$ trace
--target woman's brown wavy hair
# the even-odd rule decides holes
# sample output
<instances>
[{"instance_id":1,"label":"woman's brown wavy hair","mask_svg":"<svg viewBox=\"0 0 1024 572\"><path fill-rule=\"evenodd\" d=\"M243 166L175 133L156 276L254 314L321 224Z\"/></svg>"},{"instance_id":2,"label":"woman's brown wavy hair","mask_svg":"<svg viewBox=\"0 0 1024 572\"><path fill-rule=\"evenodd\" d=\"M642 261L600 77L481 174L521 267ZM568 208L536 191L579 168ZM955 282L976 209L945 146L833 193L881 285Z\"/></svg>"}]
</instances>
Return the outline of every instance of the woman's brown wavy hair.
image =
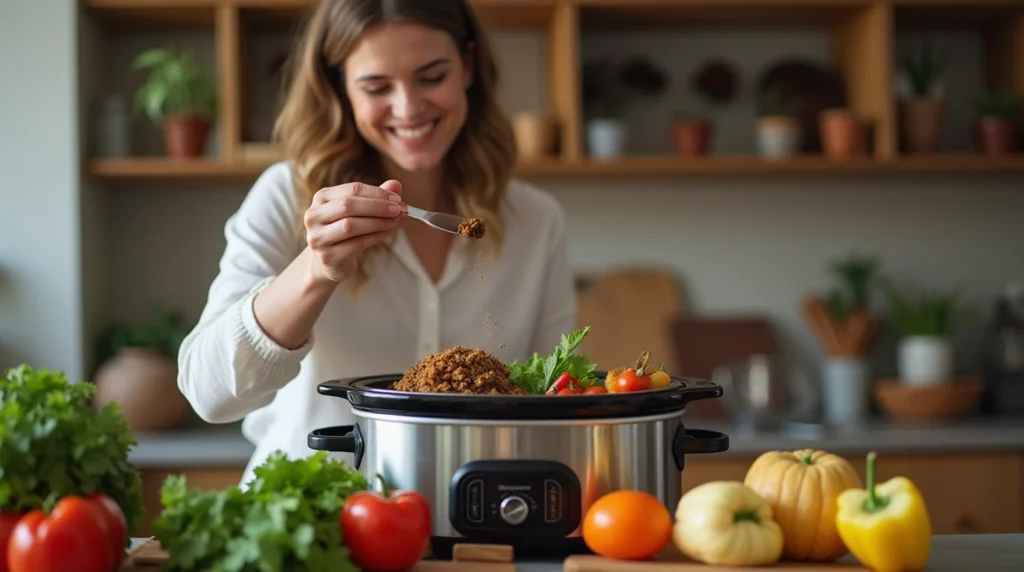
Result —
<instances>
[{"instance_id":1,"label":"woman's brown wavy hair","mask_svg":"<svg viewBox=\"0 0 1024 572\"><path fill-rule=\"evenodd\" d=\"M489 242L496 252L500 249L505 227L499 210L517 157L512 126L497 101L497 65L484 30L466 0L322 0L310 16L289 61L290 80L282 110L274 126L274 136L291 165L293 180L308 202L320 188L351 182L379 184L386 180L378 152L362 138L355 127L352 108L345 91L343 63L364 32L373 27L392 22L416 22L448 33L464 56L472 59L472 81L467 92L467 119L446 158L445 171L457 211L464 216L485 219ZM365 251L358 261L358 273L348 282L353 295L368 281L367 263L372 255L388 244Z\"/></svg>"}]
</instances>

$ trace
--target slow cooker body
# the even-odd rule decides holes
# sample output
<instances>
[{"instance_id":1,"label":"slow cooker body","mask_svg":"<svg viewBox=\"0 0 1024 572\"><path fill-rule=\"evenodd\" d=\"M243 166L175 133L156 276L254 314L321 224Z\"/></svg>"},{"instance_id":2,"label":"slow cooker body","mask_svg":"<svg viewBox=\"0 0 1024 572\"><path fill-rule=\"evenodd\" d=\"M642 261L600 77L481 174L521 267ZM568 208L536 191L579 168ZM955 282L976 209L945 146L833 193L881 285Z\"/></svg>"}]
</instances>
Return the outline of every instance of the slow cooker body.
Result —
<instances>
[{"instance_id":1,"label":"slow cooker body","mask_svg":"<svg viewBox=\"0 0 1024 572\"><path fill-rule=\"evenodd\" d=\"M357 424L326 428L311 432L308 441L310 448L354 454L356 468L371 480L380 473L392 487L415 490L426 497L433 509L432 546L435 557L448 558L455 542L477 542L513 545L516 555L561 555L588 551L581 536L582 519L590 505L603 495L616 490L631 489L646 491L673 508L681 496L681 474L687 454L720 452L728 449L728 437L718 432L686 430L681 420L682 408L653 414L622 417L507 420L441 417L363 409L350 396ZM543 397L548 400L573 398Z\"/></svg>"}]
</instances>

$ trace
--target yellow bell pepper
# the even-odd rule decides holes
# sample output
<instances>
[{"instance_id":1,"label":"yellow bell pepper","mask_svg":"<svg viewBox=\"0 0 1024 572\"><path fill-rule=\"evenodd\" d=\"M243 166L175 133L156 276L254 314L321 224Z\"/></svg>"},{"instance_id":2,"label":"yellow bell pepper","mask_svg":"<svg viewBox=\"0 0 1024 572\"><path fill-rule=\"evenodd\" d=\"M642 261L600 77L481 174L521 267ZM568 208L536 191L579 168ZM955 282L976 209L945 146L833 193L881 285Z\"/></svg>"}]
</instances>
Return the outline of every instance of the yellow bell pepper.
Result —
<instances>
[{"instance_id":1,"label":"yellow bell pepper","mask_svg":"<svg viewBox=\"0 0 1024 572\"><path fill-rule=\"evenodd\" d=\"M866 489L848 489L838 496L836 521L839 535L849 550L865 567L878 572L907 572L923 570L927 564L930 554L932 533L930 519L923 497L912 481L904 477L898 476L876 485L875 468L876 453L872 452L867 455L866 476Z\"/></svg>"}]
</instances>

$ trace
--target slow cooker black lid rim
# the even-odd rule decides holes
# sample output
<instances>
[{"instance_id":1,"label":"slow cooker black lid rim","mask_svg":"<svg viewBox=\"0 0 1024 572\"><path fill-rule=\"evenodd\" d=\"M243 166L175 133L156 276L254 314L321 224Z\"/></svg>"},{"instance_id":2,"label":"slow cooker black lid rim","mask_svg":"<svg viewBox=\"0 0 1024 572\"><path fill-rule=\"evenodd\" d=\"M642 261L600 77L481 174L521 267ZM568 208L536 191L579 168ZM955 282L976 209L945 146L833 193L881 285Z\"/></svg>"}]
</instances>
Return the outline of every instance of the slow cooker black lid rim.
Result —
<instances>
[{"instance_id":1,"label":"slow cooker black lid rim","mask_svg":"<svg viewBox=\"0 0 1024 572\"><path fill-rule=\"evenodd\" d=\"M673 377L671 388L624 393L567 396L530 395L520 396L406 392L378 387L401 379L401 374L385 374L327 381L318 385L318 393L325 396L344 398L356 409L407 416L442 417L469 419L496 419L512 421L527 418L559 419L637 417L673 411L682 412L690 401L720 397L724 391L721 386L707 381ZM596 372L602 378L604 372Z\"/></svg>"}]
</instances>

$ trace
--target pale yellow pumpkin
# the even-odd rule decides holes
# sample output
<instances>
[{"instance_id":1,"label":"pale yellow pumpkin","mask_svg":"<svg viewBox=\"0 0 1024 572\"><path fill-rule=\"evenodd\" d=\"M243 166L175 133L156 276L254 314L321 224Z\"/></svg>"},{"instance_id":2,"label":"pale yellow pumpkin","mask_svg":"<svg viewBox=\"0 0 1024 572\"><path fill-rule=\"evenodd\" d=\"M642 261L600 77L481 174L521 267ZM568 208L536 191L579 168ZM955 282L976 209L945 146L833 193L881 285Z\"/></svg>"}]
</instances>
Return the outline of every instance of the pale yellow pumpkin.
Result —
<instances>
[{"instance_id":1,"label":"pale yellow pumpkin","mask_svg":"<svg viewBox=\"0 0 1024 572\"><path fill-rule=\"evenodd\" d=\"M790 452L772 451L762 454L748 469L744 483L764 498L773 510L774 518L782 528L784 539L782 559L802 561L832 561L847 554L848 550L838 533L836 524L837 498L844 490L862 487L862 480L850 463L841 457L824 451L807 449Z\"/></svg>"}]
</instances>

